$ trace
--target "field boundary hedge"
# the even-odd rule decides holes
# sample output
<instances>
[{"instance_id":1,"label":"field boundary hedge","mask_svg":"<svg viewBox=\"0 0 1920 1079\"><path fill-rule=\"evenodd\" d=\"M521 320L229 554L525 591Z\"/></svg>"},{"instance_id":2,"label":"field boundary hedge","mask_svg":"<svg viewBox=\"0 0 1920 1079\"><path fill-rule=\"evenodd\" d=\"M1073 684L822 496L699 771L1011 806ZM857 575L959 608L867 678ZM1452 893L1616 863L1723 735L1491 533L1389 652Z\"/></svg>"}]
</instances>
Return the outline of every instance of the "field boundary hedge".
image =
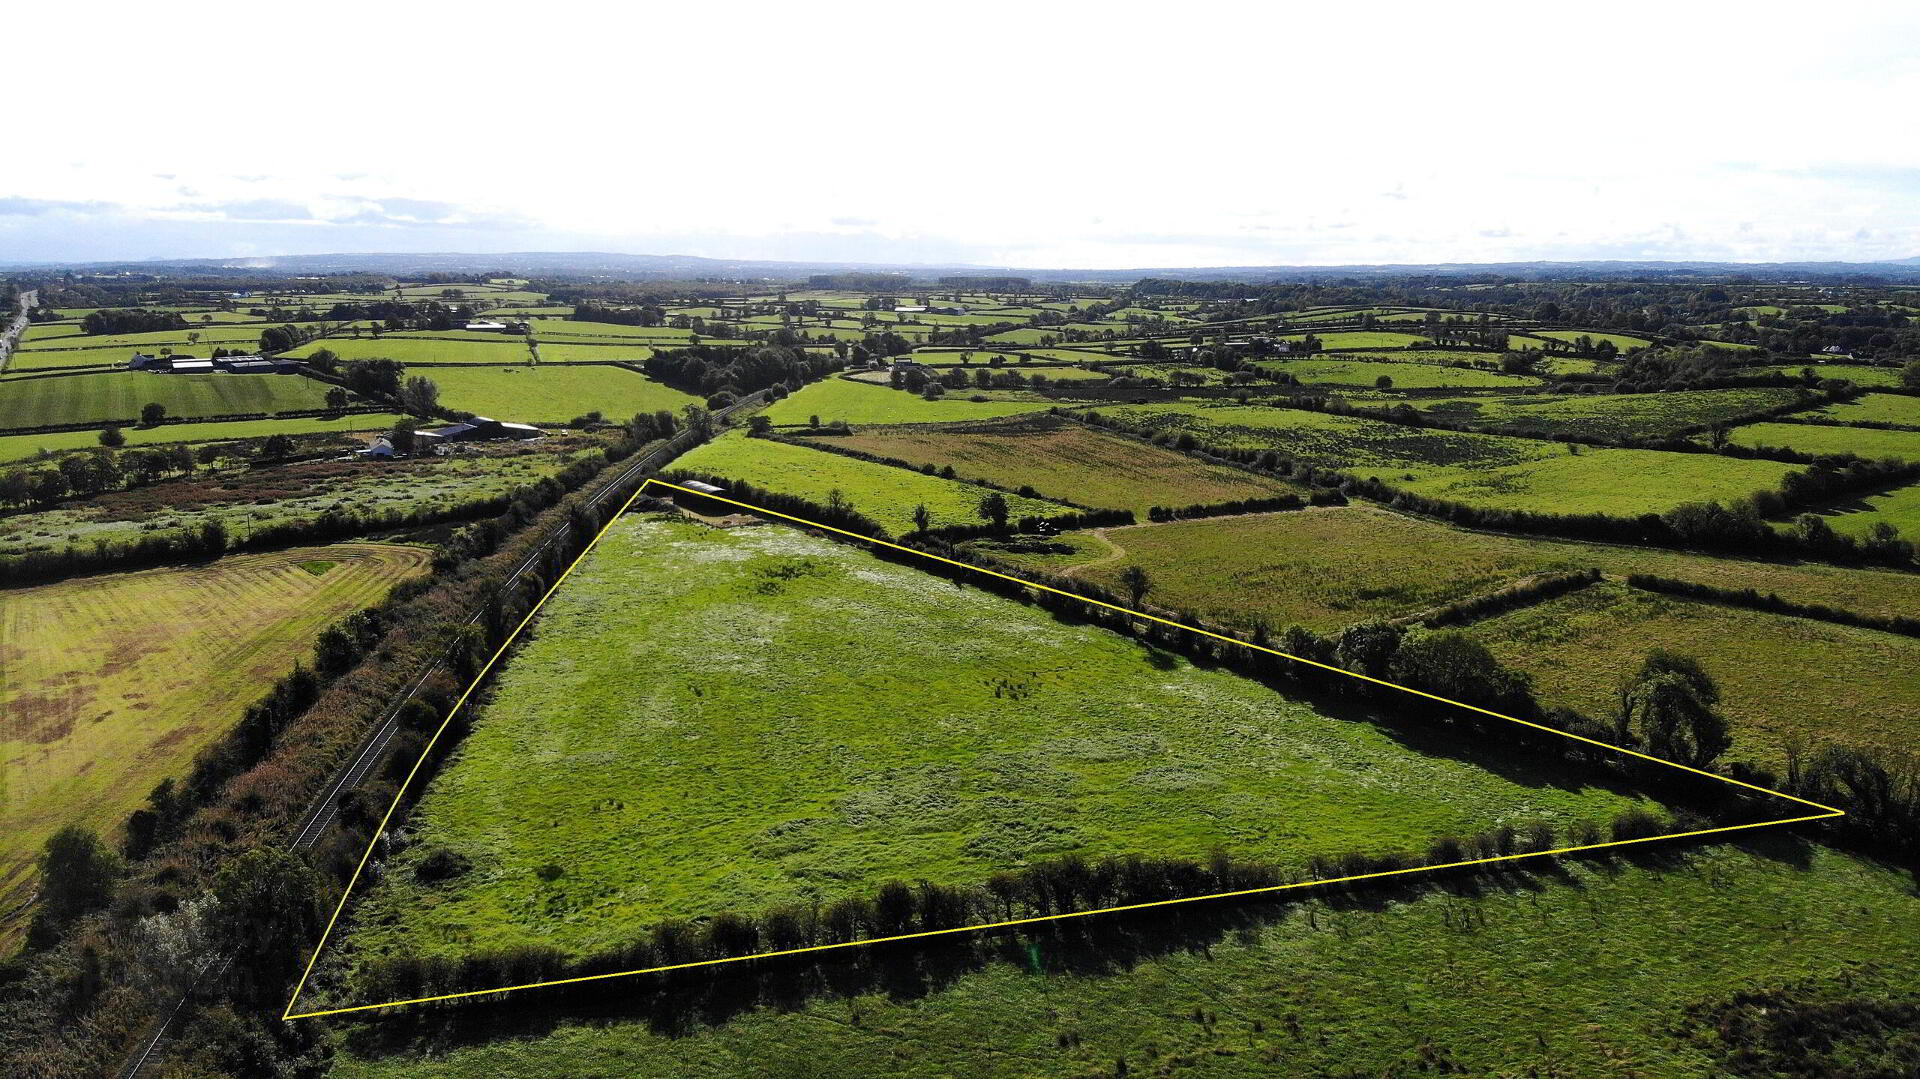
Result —
<instances>
[{"instance_id":1,"label":"field boundary hedge","mask_svg":"<svg viewBox=\"0 0 1920 1079\"><path fill-rule=\"evenodd\" d=\"M1873 615L1822 604L1804 604L1784 599L1776 593L1761 594L1757 589L1729 589L1650 574L1634 573L1625 578L1627 585L1638 589L1731 606L1920 638L1920 617Z\"/></svg>"}]
</instances>

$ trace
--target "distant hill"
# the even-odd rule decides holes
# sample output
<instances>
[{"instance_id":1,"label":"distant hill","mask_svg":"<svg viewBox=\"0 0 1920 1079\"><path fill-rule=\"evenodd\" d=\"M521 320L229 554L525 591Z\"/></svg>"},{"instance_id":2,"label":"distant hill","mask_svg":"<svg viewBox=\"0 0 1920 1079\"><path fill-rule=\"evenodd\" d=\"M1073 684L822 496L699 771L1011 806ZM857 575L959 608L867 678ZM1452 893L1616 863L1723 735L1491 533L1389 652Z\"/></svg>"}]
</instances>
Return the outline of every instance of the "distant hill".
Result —
<instances>
[{"instance_id":1,"label":"distant hill","mask_svg":"<svg viewBox=\"0 0 1920 1079\"><path fill-rule=\"evenodd\" d=\"M1145 278L1263 282L1425 276L1500 279L1610 279L1641 278L1774 281L1920 282L1920 256L1890 261L1750 263L1699 261L1560 261L1312 266L1289 265L1143 268L1111 270L1061 268L1035 269L957 264L903 264L750 260L603 252L523 252L492 254L447 253L355 253L97 263L0 263L0 270L60 269L105 272L204 274L209 276L326 274L359 271L395 275L503 271L516 274L667 279L703 278L797 280L817 273L898 273L922 283L947 275L1006 275L1051 282L1127 283Z\"/></svg>"}]
</instances>

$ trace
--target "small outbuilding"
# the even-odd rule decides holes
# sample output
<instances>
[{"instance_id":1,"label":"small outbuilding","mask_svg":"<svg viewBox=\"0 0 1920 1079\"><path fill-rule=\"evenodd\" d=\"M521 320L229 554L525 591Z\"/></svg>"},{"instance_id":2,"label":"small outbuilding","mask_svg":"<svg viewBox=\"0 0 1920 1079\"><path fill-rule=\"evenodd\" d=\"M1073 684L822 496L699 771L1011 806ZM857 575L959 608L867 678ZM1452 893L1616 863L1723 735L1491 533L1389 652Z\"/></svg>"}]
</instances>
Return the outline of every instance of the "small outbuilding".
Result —
<instances>
[{"instance_id":1,"label":"small outbuilding","mask_svg":"<svg viewBox=\"0 0 1920 1079\"><path fill-rule=\"evenodd\" d=\"M390 459L397 455L390 439L384 435L376 437L366 448L356 451L357 455L365 458L384 459Z\"/></svg>"}]
</instances>

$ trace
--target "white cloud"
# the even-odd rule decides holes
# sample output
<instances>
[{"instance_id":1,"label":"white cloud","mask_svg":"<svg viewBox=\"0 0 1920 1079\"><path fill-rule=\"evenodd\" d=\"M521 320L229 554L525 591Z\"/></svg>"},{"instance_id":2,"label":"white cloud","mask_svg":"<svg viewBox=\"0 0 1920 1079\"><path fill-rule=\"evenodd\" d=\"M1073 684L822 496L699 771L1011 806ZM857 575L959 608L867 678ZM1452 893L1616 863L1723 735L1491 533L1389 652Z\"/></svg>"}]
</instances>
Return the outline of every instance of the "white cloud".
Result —
<instances>
[{"instance_id":1,"label":"white cloud","mask_svg":"<svg viewBox=\"0 0 1920 1079\"><path fill-rule=\"evenodd\" d=\"M83 66L69 48L17 48L10 58L10 84L45 88L28 137L0 161L0 259L225 254L262 250L591 248L732 256L963 260L997 264L1114 266L1608 257L1869 259L1920 254L1920 154L1911 103L1920 99L1919 15L1909 3L1747 4L1620 2L1600 8L1532 3L1309 5L1070 3L923 11L891 4L539 7L471 0L459 9L346 1L325 10L237 3L111 4L83 28L62 8L36 4L12 16L10 40L86 43ZM6 199L66 210L9 216Z\"/></svg>"}]
</instances>

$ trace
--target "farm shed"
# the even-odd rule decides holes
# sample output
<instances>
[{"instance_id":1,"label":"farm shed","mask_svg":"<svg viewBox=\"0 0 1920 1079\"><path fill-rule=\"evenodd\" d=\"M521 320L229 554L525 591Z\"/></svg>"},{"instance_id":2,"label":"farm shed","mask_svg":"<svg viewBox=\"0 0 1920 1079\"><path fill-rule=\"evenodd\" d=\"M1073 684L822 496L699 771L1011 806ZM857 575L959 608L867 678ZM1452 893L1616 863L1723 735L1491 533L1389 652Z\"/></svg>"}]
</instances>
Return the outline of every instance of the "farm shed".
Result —
<instances>
[{"instance_id":1,"label":"farm shed","mask_svg":"<svg viewBox=\"0 0 1920 1079\"><path fill-rule=\"evenodd\" d=\"M530 439L540 437L543 432L530 425L498 421L490 418L477 416L469 420L433 430L418 431L415 436L423 446L437 446L460 442L506 439Z\"/></svg>"}]
</instances>

